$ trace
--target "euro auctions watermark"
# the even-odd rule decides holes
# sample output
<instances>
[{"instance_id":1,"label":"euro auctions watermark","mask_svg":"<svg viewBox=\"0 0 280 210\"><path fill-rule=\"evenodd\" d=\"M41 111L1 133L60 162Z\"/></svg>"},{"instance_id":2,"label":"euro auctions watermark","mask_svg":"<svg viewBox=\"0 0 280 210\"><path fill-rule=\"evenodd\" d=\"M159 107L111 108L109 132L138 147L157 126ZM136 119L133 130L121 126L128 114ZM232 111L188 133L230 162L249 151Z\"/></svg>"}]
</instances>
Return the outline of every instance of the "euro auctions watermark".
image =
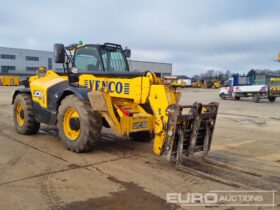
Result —
<instances>
[{"instance_id":1,"label":"euro auctions watermark","mask_svg":"<svg viewBox=\"0 0 280 210\"><path fill-rule=\"evenodd\" d=\"M204 193L166 193L166 199L167 203L178 204L176 205L185 206L228 206L232 207L259 206L274 207L276 206L275 201L275 190L268 191L260 190L214 190Z\"/></svg>"}]
</instances>

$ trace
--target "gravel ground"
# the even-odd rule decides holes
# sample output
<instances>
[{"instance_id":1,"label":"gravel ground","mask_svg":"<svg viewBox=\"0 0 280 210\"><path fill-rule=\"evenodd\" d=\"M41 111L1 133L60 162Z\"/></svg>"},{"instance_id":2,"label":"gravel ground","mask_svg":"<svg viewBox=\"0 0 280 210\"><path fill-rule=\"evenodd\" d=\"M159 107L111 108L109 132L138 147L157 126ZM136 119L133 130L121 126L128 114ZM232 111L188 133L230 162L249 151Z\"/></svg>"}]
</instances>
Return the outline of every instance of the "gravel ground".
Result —
<instances>
[{"instance_id":1,"label":"gravel ground","mask_svg":"<svg viewBox=\"0 0 280 210\"><path fill-rule=\"evenodd\" d=\"M218 90L186 89L181 90L182 94L181 104L190 104L197 100L206 103L217 100L220 104L220 108L211 151L209 155L211 158L257 174L255 178L234 172L231 176L226 176L227 171L221 171L221 177L228 179L238 178L239 186L234 186L204 177L181 171L152 154L152 143L134 142L128 139L118 138L112 135L109 129L103 129L102 143L89 153L76 154L66 150L60 142L56 128L43 125L38 135L24 136L16 133L13 126L11 98L14 88L10 87L0 87L0 209L138 209L205 209L204 206L190 207L166 203L166 193L170 192L185 193L208 192L212 190L280 190L280 100L270 103L264 100L257 104L250 99L242 99L238 101L231 100L221 101L218 96ZM241 209L238 207L220 206L213 209ZM275 202L279 209L280 198L279 193L275 194ZM272 207L246 207L243 209L268 209Z\"/></svg>"}]
</instances>

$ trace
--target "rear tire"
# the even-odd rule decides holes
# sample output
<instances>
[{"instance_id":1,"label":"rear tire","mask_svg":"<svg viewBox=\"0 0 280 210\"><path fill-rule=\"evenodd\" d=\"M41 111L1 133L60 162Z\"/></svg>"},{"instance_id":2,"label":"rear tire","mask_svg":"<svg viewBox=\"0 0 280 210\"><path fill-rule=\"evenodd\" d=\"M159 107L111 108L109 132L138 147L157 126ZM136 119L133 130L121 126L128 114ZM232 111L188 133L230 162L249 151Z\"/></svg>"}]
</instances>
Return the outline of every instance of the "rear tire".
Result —
<instances>
[{"instance_id":1,"label":"rear tire","mask_svg":"<svg viewBox=\"0 0 280 210\"><path fill-rule=\"evenodd\" d=\"M63 144L70 150L77 153L81 152L85 152L90 150L101 140L102 119L101 115L97 112L92 111L89 102L81 100L76 95L70 95L65 97L61 103L58 111L57 124L59 132L59 135L62 140ZM77 119L76 127L71 126L71 121L73 117L67 118L69 110L74 110L78 117L73 118Z\"/></svg>"},{"instance_id":2,"label":"rear tire","mask_svg":"<svg viewBox=\"0 0 280 210\"><path fill-rule=\"evenodd\" d=\"M269 96L268 98L269 102L273 103L274 101L275 103L276 97L270 96Z\"/></svg>"},{"instance_id":3,"label":"rear tire","mask_svg":"<svg viewBox=\"0 0 280 210\"><path fill-rule=\"evenodd\" d=\"M236 101L237 100L240 100L240 96L235 96Z\"/></svg>"},{"instance_id":4,"label":"rear tire","mask_svg":"<svg viewBox=\"0 0 280 210\"><path fill-rule=\"evenodd\" d=\"M253 100L255 103L259 103L260 101L260 95L258 93L254 93L256 94L253 94Z\"/></svg>"},{"instance_id":5,"label":"rear tire","mask_svg":"<svg viewBox=\"0 0 280 210\"><path fill-rule=\"evenodd\" d=\"M40 127L40 122L39 124L36 120L35 121L33 104L32 100L31 95L23 93L19 93L16 97L14 101L13 114L14 127L18 133L26 135L36 134L38 131Z\"/></svg>"}]
</instances>

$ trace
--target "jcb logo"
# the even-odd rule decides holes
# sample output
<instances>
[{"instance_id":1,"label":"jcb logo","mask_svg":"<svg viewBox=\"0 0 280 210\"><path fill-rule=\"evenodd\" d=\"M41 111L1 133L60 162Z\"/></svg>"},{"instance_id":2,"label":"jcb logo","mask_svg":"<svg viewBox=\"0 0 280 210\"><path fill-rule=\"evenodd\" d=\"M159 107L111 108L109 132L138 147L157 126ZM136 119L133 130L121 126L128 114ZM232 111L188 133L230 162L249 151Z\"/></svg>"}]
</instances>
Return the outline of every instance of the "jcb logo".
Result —
<instances>
[{"instance_id":1,"label":"jcb logo","mask_svg":"<svg viewBox=\"0 0 280 210\"><path fill-rule=\"evenodd\" d=\"M42 99L43 98L43 94L42 91L38 90L35 90L33 94L34 97L39 97L37 98Z\"/></svg>"}]
</instances>

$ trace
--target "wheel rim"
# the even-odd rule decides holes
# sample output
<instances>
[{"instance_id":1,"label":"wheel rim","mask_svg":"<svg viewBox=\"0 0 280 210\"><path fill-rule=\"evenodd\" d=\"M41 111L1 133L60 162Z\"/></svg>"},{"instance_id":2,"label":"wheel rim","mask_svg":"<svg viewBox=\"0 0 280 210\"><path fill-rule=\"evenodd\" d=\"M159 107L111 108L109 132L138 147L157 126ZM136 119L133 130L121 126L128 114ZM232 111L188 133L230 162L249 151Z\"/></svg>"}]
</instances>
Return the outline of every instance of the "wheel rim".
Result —
<instances>
[{"instance_id":1,"label":"wheel rim","mask_svg":"<svg viewBox=\"0 0 280 210\"><path fill-rule=\"evenodd\" d=\"M16 115L17 121L19 126L22 127L24 124L24 114L23 105L20 103L19 102L16 106Z\"/></svg>"},{"instance_id":2,"label":"wheel rim","mask_svg":"<svg viewBox=\"0 0 280 210\"><path fill-rule=\"evenodd\" d=\"M80 134L80 128L76 129L73 129L70 124L71 119L79 119L79 115L77 111L73 108L68 108L65 113L64 116L63 124L64 132L66 136L69 140L73 141L77 140Z\"/></svg>"}]
</instances>

